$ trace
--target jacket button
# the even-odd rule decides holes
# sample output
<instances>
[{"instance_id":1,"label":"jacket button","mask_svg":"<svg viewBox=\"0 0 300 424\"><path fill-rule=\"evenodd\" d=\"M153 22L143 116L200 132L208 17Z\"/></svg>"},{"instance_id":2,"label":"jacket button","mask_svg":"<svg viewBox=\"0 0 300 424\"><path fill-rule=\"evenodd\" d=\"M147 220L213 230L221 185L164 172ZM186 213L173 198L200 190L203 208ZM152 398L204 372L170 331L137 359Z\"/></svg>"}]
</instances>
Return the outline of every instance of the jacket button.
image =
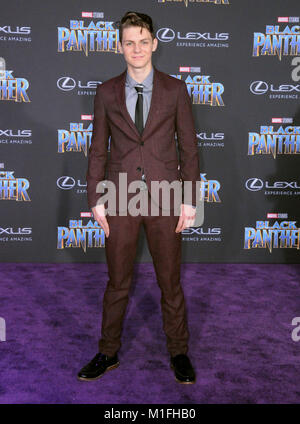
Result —
<instances>
[{"instance_id":1,"label":"jacket button","mask_svg":"<svg viewBox=\"0 0 300 424\"><path fill-rule=\"evenodd\" d=\"M144 141L141 141L140 144L142 147L144 145Z\"/></svg>"},{"instance_id":2,"label":"jacket button","mask_svg":"<svg viewBox=\"0 0 300 424\"><path fill-rule=\"evenodd\" d=\"M135 168L139 171L141 171L141 167L139 167Z\"/></svg>"}]
</instances>

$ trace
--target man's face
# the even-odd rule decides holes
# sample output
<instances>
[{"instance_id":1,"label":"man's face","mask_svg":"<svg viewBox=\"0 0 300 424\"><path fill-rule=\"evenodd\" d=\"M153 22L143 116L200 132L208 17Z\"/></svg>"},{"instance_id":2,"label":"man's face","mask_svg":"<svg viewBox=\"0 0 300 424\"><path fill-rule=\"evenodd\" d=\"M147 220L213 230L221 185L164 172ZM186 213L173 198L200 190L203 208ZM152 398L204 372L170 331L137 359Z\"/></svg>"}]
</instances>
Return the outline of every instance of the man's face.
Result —
<instances>
[{"instance_id":1,"label":"man's face","mask_svg":"<svg viewBox=\"0 0 300 424\"><path fill-rule=\"evenodd\" d=\"M121 53L123 53L125 60L129 66L136 69L145 67L151 62L152 52L156 50L158 41L155 37L153 41L150 33L147 29L139 27L135 26L131 26L124 29L123 34L122 45L119 41L119 46Z\"/></svg>"}]
</instances>

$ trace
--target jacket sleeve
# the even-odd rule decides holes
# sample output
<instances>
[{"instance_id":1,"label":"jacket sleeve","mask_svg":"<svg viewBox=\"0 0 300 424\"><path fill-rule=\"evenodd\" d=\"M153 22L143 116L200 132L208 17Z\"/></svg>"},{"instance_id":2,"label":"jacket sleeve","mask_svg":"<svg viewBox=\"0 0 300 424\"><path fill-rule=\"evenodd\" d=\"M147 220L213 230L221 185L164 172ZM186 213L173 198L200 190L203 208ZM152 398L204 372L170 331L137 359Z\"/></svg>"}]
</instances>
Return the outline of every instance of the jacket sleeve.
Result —
<instances>
[{"instance_id":1,"label":"jacket sleeve","mask_svg":"<svg viewBox=\"0 0 300 424\"><path fill-rule=\"evenodd\" d=\"M180 169L183 186L183 195L182 202L189 205L197 206L196 197L199 201L200 193L196 193L196 181L200 181L200 171L198 150L196 133L192 109L192 103L185 82L182 82L179 92L177 103L176 116L176 129L179 153ZM190 181L192 182L184 186L184 181Z\"/></svg>"},{"instance_id":2,"label":"jacket sleeve","mask_svg":"<svg viewBox=\"0 0 300 424\"><path fill-rule=\"evenodd\" d=\"M102 197L104 193L96 193L97 184L105 179L105 173L107 161L108 149L108 140L110 135L110 131L105 108L102 97L101 89L101 85L97 85L96 94L94 98L94 108L93 129L90 148L89 147L88 162L88 167L86 175L88 204L89 208L96 206L98 200Z\"/></svg>"}]
</instances>

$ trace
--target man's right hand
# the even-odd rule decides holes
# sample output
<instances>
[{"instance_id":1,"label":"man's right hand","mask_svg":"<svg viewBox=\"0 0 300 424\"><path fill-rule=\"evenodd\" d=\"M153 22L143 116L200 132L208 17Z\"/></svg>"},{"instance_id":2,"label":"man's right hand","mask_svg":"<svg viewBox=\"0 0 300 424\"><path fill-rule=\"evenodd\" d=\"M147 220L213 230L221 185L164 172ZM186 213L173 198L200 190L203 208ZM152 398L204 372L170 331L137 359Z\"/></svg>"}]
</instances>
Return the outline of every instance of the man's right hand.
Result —
<instances>
[{"instance_id":1,"label":"man's right hand","mask_svg":"<svg viewBox=\"0 0 300 424\"><path fill-rule=\"evenodd\" d=\"M106 216L105 215L105 211L104 204L100 204L92 208L93 215L96 220L98 223L103 229L105 233L106 237L109 237L109 227Z\"/></svg>"}]
</instances>

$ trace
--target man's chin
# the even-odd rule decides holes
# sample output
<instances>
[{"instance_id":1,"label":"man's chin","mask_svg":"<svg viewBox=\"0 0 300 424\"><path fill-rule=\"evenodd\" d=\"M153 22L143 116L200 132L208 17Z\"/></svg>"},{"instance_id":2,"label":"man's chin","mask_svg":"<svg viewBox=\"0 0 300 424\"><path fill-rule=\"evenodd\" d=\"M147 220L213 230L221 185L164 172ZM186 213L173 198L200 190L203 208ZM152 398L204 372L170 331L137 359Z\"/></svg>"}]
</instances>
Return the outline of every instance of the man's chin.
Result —
<instances>
[{"instance_id":1,"label":"man's chin","mask_svg":"<svg viewBox=\"0 0 300 424\"><path fill-rule=\"evenodd\" d=\"M138 69L143 68L147 66L149 62L144 60L142 61L137 60L133 60L127 63L129 64L129 65L134 68Z\"/></svg>"},{"instance_id":2,"label":"man's chin","mask_svg":"<svg viewBox=\"0 0 300 424\"><path fill-rule=\"evenodd\" d=\"M141 68L142 68L146 66L147 64L148 63L137 62L133 62L135 63L130 63L130 65L134 68L138 68L136 69Z\"/></svg>"}]
</instances>

